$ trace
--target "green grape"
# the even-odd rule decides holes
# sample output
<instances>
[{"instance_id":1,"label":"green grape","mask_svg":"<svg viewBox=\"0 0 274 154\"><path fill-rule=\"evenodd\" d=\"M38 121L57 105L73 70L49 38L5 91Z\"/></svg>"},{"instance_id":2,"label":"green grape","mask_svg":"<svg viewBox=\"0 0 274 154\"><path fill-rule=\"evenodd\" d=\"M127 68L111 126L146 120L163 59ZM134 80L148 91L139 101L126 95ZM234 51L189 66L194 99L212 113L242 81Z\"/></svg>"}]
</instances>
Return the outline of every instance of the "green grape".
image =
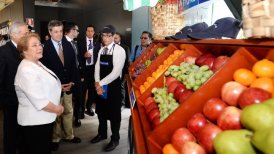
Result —
<instances>
[{"instance_id":1,"label":"green grape","mask_svg":"<svg viewBox=\"0 0 274 154\"><path fill-rule=\"evenodd\" d=\"M206 65L204 65L200 67L199 70L204 72L205 71L206 71L210 68Z\"/></svg>"},{"instance_id":2,"label":"green grape","mask_svg":"<svg viewBox=\"0 0 274 154\"><path fill-rule=\"evenodd\" d=\"M193 87L194 92L195 91L201 86L196 85Z\"/></svg>"},{"instance_id":3,"label":"green grape","mask_svg":"<svg viewBox=\"0 0 274 154\"><path fill-rule=\"evenodd\" d=\"M171 74L170 71L166 71L164 74L165 76L169 76Z\"/></svg>"}]
</instances>

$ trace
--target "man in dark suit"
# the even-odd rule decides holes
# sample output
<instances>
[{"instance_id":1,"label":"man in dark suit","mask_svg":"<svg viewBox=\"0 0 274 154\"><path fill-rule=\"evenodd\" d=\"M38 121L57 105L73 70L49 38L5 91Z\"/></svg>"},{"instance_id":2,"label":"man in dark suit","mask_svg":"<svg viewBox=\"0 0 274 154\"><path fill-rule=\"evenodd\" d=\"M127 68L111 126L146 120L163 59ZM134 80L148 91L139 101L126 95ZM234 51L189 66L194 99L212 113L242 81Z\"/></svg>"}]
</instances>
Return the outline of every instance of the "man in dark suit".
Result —
<instances>
[{"instance_id":1,"label":"man in dark suit","mask_svg":"<svg viewBox=\"0 0 274 154\"><path fill-rule=\"evenodd\" d=\"M17 120L18 101L17 98L14 85L14 81L18 66L21 61L20 54L16 48L18 43L21 38L29 32L28 28L26 24L22 22L15 22L10 26L9 33L11 40L4 45L0 49L0 102L4 112L4 154L16 154L17 147L19 139L18 133L19 127Z\"/></svg>"},{"instance_id":2,"label":"man in dark suit","mask_svg":"<svg viewBox=\"0 0 274 154\"><path fill-rule=\"evenodd\" d=\"M94 73L95 65L98 55L98 53L101 47L101 44L94 39L94 37L95 29L93 25L88 25L86 28L86 37L82 40L78 41L79 52L82 54L82 58L84 66L84 75L83 92L82 109L84 112L85 110L85 105L86 103L87 114L91 116L95 115L92 109L92 105L95 101L95 87L94 82L95 84L94 77ZM86 93L88 90L88 97L86 102L85 104L85 99Z\"/></svg>"},{"instance_id":3,"label":"man in dark suit","mask_svg":"<svg viewBox=\"0 0 274 154\"><path fill-rule=\"evenodd\" d=\"M57 150L59 147L59 143L62 138L62 129L64 132L64 137L63 141L75 143L80 143L81 139L74 136L73 127L73 118L72 95L72 89L75 84L77 84L75 74L77 73L75 59L75 54L73 48L70 43L63 37L63 25L61 21L55 20L51 20L48 25L48 28L51 39L50 39L44 43L43 56L41 60L42 63L56 74L60 80L62 85L62 91L61 102L64 107L64 111L62 115L57 117L54 125L52 150Z\"/></svg>"},{"instance_id":4,"label":"man in dark suit","mask_svg":"<svg viewBox=\"0 0 274 154\"><path fill-rule=\"evenodd\" d=\"M71 22L65 22L64 27L64 31L66 40L71 43L72 47L73 47L76 58L75 60L76 64L77 72L75 75L76 75L76 83L74 87L72 92L73 94L74 112L74 124L76 127L80 127L81 126L80 115L81 117L80 113L82 109L81 109L82 93L82 85L81 81L84 81L83 68L83 63L81 59L81 55L80 55L77 43L75 40L77 37L79 33L79 29L77 25L75 23Z\"/></svg>"}]
</instances>

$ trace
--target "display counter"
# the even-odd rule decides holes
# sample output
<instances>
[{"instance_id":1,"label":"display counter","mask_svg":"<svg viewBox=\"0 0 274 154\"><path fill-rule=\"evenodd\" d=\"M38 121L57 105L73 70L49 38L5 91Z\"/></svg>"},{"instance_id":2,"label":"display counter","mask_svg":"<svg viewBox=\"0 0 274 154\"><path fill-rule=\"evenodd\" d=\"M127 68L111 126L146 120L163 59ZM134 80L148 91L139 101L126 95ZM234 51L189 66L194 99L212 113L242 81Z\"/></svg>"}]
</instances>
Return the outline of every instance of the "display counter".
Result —
<instances>
[{"instance_id":1,"label":"display counter","mask_svg":"<svg viewBox=\"0 0 274 154\"><path fill-rule=\"evenodd\" d=\"M234 71L239 68L251 68L253 64L257 61L265 58L274 61L274 40L270 39L246 40L240 40L228 39L224 40L181 40L177 41L171 40L155 40L144 52L129 68L128 87L129 95L133 96L133 91L136 99L136 103L130 102L135 105L131 107L132 119L132 126L134 139L135 151L138 154L143 154L147 153L152 154L160 154L164 145L170 142L172 134L175 130L181 127L185 127L188 120L196 113L201 112L204 104L209 98L221 96L220 95L221 88L224 83L232 80ZM230 57L228 61L219 69L198 89L182 104L163 121L159 125L155 126L149 119L144 108L144 103L148 97L152 96L151 90L156 87L163 87L164 83L164 73L169 65L168 64L164 65L165 60L177 50L183 50L184 52L172 61L171 65L178 65L185 60L186 56L194 56L209 52L218 55L226 55ZM135 70L137 66L143 63L155 53L159 47L166 47L163 52L154 59L151 64L139 72L139 76L134 76ZM155 71L162 65L163 65L160 73ZM146 84L144 83L151 79L151 81ZM143 89L140 87L142 86L146 87ZM153 81L150 77L153 77ZM135 99L131 99L132 102Z\"/></svg>"}]
</instances>

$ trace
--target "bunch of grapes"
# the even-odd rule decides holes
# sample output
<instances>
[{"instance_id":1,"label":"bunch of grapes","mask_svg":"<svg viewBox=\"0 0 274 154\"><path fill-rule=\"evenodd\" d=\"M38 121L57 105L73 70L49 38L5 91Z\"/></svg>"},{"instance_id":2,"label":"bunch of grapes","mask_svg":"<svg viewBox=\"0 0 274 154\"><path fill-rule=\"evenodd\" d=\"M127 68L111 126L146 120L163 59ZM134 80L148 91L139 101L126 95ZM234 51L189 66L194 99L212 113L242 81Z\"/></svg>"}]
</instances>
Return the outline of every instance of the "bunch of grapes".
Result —
<instances>
[{"instance_id":1,"label":"bunch of grapes","mask_svg":"<svg viewBox=\"0 0 274 154\"><path fill-rule=\"evenodd\" d=\"M180 66L173 65L169 67L167 71L165 72L165 76L171 75L172 76L185 85L187 89L191 89L195 91L209 78L213 75L213 71L209 70L209 67L206 65L200 67L194 64L190 64L185 62L181 62Z\"/></svg>"},{"instance_id":2,"label":"bunch of grapes","mask_svg":"<svg viewBox=\"0 0 274 154\"><path fill-rule=\"evenodd\" d=\"M141 63L136 64L136 67L134 68L133 79L135 80L146 68L145 64Z\"/></svg>"},{"instance_id":3,"label":"bunch of grapes","mask_svg":"<svg viewBox=\"0 0 274 154\"><path fill-rule=\"evenodd\" d=\"M174 98L172 93L168 93L167 87L162 87L164 88L154 88L153 87L152 92L154 95L154 99L157 104L158 102L158 106L160 111L160 122L164 121L179 105Z\"/></svg>"}]
</instances>

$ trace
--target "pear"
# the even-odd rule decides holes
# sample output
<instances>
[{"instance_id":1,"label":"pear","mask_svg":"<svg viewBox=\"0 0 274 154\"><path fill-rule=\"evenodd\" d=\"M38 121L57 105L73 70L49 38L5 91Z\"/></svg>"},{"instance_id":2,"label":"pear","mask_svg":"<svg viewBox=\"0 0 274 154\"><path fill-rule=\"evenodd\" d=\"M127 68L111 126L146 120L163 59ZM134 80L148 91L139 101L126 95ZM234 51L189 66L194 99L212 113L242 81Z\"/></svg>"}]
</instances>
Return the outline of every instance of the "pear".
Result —
<instances>
[{"instance_id":1,"label":"pear","mask_svg":"<svg viewBox=\"0 0 274 154\"><path fill-rule=\"evenodd\" d=\"M251 140L252 132L248 130L244 129L240 129L242 130L227 130L220 133L217 136L214 140L214 147L217 154L256 154L256 152L252 145L250 141Z\"/></svg>"},{"instance_id":2,"label":"pear","mask_svg":"<svg viewBox=\"0 0 274 154\"><path fill-rule=\"evenodd\" d=\"M274 154L274 127L272 128L271 128L267 130L260 130L255 132L251 140L251 141L254 146L265 154Z\"/></svg>"},{"instance_id":3,"label":"pear","mask_svg":"<svg viewBox=\"0 0 274 154\"><path fill-rule=\"evenodd\" d=\"M274 110L274 98L271 99L269 99L263 102L262 103L266 105L268 105L272 107L273 107Z\"/></svg>"},{"instance_id":4,"label":"pear","mask_svg":"<svg viewBox=\"0 0 274 154\"><path fill-rule=\"evenodd\" d=\"M269 128L274 126L274 108L273 108L269 105L262 103L258 104L255 104L245 107L242 111L240 118L241 123L245 128L250 129L254 131L261 130L265 130Z\"/></svg>"}]
</instances>

